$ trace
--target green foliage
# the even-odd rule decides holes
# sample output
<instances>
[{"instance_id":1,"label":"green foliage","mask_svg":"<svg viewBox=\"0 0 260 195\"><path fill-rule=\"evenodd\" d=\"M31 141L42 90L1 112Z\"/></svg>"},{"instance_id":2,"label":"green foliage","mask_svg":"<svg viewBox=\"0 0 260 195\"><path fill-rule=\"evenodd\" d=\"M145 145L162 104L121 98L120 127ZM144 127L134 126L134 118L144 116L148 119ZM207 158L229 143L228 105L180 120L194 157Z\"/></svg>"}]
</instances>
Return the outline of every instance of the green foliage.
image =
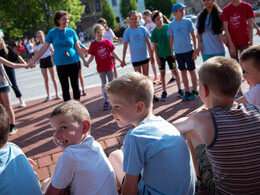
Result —
<instances>
[{"instance_id":1,"label":"green foliage","mask_svg":"<svg viewBox=\"0 0 260 195\"><path fill-rule=\"evenodd\" d=\"M171 10L173 4L177 3L177 0L165 0L161 1L155 0L144 0L146 9L148 9L152 11L154 10L158 10L162 12L165 16L169 18L172 12L171 13L172 8Z\"/></svg>"},{"instance_id":2,"label":"green foliage","mask_svg":"<svg viewBox=\"0 0 260 195\"><path fill-rule=\"evenodd\" d=\"M53 23L53 17L54 13L58 10L64 10L68 12L70 16L70 22L69 26L72 28L76 28L76 22L80 21L81 16L84 12L84 6L82 6L80 0L47 0L43 1L35 0L12 0L4 1L6 0L1 0L0 7L0 23L6 37L6 38L11 39L19 38L25 36L32 37L37 30L43 30L48 33L48 26L47 19L43 3L46 2L48 10L51 14L50 13L49 21L51 28L55 26Z\"/></svg>"},{"instance_id":3,"label":"green foliage","mask_svg":"<svg viewBox=\"0 0 260 195\"><path fill-rule=\"evenodd\" d=\"M116 21L116 17L111 6L108 1L109 0L104 0L104 1L102 5L102 16L105 20L106 19L108 27L114 29L116 29L118 25Z\"/></svg>"},{"instance_id":4,"label":"green foliage","mask_svg":"<svg viewBox=\"0 0 260 195\"><path fill-rule=\"evenodd\" d=\"M121 0L120 3L120 12L122 16L124 19L128 17L128 15L131 10L136 10L137 12L138 8L138 7L136 3L136 0Z\"/></svg>"}]
</instances>

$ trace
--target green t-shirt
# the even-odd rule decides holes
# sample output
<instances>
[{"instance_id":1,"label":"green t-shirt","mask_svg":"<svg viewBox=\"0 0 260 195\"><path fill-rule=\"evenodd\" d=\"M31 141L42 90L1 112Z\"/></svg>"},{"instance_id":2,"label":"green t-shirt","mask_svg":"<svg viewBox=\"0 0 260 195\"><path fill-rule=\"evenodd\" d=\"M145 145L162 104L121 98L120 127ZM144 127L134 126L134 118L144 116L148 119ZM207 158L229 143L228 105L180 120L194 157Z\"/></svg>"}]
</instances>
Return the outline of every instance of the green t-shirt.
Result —
<instances>
[{"instance_id":1,"label":"green t-shirt","mask_svg":"<svg viewBox=\"0 0 260 195\"><path fill-rule=\"evenodd\" d=\"M158 56L161 57L166 57L171 56L170 47L169 42L170 44L170 38L167 34L168 26L168 24L163 24L163 28L160 29L156 28L153 29L151 38L151 42L156 43L157 43Z\"/></svg>"}]
</instances>

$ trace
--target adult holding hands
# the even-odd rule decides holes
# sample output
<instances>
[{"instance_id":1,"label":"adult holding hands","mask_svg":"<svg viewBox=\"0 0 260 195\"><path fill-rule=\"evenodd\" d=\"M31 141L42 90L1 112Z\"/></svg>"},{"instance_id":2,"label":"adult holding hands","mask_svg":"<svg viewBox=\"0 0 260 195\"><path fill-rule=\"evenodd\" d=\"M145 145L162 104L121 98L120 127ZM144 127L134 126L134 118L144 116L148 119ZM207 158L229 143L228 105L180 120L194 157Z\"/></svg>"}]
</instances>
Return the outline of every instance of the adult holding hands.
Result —
<instances>
[{"instance_id":1,"label":"adult holding hands","mask_svg":"<svg viewBox=\"0 0 260 195\"><path fill-rule=\"evenodd\" d=\"M64 101L70 100L69 85L69 79L73 90L73 99L80 101L80 93L78 81L79 68L80 56L85 66L88 67L88 65L86 61L83 53L80 47L80 42L76 33L75 30L68 27L69 21L69 14L65 11L60 10L60 11L55 12L54 17L54 23L57 27L49 31L46 37L44 44L39 51L35 56L32 61L28 66L32 68L35 64L45 52L48 48L51 42L54 48L54 63L55 63L59 79L62 89L63 97Z\"/></svg>"}]
</instances>

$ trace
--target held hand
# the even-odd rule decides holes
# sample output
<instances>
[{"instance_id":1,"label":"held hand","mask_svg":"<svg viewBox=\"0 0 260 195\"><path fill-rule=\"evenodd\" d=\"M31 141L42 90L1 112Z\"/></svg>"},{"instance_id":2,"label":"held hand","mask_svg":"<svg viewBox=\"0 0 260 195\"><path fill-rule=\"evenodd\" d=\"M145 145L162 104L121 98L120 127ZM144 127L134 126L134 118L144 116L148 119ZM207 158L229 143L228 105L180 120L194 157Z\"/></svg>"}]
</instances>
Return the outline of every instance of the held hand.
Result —
<instances>
[{"instance_id":1,"label":"held hand","mask_svg":"<svg viewBox=\"0 0 260 195\"><path fill-rule=\"evenodd\" d=\"M195 52L198 57L200 55L200 51L202 54L202 50L199 46L194 52Z\"/></svg>"},{"instance_id":2,"label":"held hand","mask_svg":"<svg viewBox=\"0 0 260 195\"><path fill-rule=\"evenodd\" d=\"M193 51L193 53L192 57L194 61L197 59L197 55L195 51Z\"/></svg>"},{"instance_id":3,"label":"held hand","mask_svg":"<svg viewBox=\"0 0 260 195\"><path fill-rule=\"evenodd\" d=\"M28 68L34 68L36 65L36 63L32 61L32 63L31 61L28 65Z\"/></svg>"},{"instance_id":4,"label":"held hand","mask_svg":"<svg viewBox=\"0 0 260 195\"><path fill-rule=\"evenodd\" d=\"M257 30L257 31L256 35L260 36L260 30Z\"/></svg>"},{"instance_id":5,"label":"held hand","mask_svg":"<svg viewBox=\"0 0 260 195\"><path fill-rule=\"evenodd\" d=\"M121 65L122 69L125 65L126 67L126 63L125 60L122 60Z\"/></svg>"},{"instance_id":6,"label":"held hand","mask_svg":"<svg viewBox=\"0 0 260 195\"><path fill-rule=\"evenodd\" d=\"M153 55L150 59L152 65L154 63L154 59Z\"/></svg>"},{"instance_id":7,"label":"held hand","mask_svg":"<svg viewBox=\"0 0 260 195\"><path fill-rule=\"evenodd\" d=\"M230 46L230 55L234 57L236 56L236 50L234 46L232 46L234 45Z\"/></svg>"}]
</instances>

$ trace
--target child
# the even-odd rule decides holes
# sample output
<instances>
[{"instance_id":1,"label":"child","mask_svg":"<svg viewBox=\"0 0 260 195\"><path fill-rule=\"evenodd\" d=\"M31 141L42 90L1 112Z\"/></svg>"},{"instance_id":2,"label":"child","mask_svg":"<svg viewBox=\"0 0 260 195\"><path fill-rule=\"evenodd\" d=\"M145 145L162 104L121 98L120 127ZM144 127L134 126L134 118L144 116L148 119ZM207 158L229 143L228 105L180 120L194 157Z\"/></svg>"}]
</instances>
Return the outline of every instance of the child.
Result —
<instances>
[{"instance_id":1,"label":"child","mask_svg":"<svg viewBox=\"0 0 260 195\"><path fill-rule=\"evenodd\" d=\"M182 101L193 100L198 98L197 83L197 78L195 70L195 64L194 60L196 59L196 52L193 51L190 36L191 34L193 43L194 51L196 48L196 39L194 31L194 27L192 21L186 18L183 18L185 13L184 8L187 7L180 3L177 3L172 6L172 11L175 17L175 20L169 24L168 30L168 34L170 37L170 44L171 54L175 59L175 55L173 53L173 46L176 55L176 59L178 63L178 67L181 72L182 78L184 84L185 90L185 94L182 99ZM189 71L191 78L193 89L190 94L189 87L189 81L187 75L187 70Z\"/></svg>"},{"instance_id":2,"label":"child","mask_svg":"<svg viewBox=\"0 0 260 195\"><path fill-rule=\"evenodd\" d=\"M163 119L152 114L153 100L153 95L154 91L152 82L145 76L135 71L124 76L120 77L109 83L105 86L105 90L109 97L112 108L111 113L114 117L119 127L123 127L130 124L136 126L127 133L124 141L123 152L123 160L122 157L122 151L118 150L110 155L112 164L118 172L118 188L122 183L122 171L126 172L122 189L124 194L153 194L194 194L194 188L195 184L194 171L189 150L185 141L175 127ZM117 164L124 169L119 170ZM138 180L141 173L141 181Z\"/></svg>"},{"instance_id":3,"label":"child","mask_svg":"<svg viewBox=\"0 0 260 195\"><path fill-rule=\"evenodd\" d=\"M224 25L224 29L227 37L230 56L238 61L239 57L238 56L238 51L241 52L253 44L253 25L252 21L255 15L254 14L252 7L249 3L244 2L240 0L230 0L230 3L223 8L223 11L221 15L221 19Z\"/></svg>"},{"instance_id":4,"label":"child","mask_svg":"<svg viewBox=\"0 0 260 195\"><path fill-rule=\"evenodd\" d=\"M240 62L243 68L244 72L244 77L247 81L250 87L250 90L244 94L245 95L238 99L237 98L236 102L241 103L249 103L257 105L260 109L260 76L259 78L260 72L260 45L256 45L258 46L252 46L242 52L240 59Z\"/></svg>"},{"instance_id":5,"label":"child","mask_svg":"<svg viewBox=\"0 0 260 195\"><path fill-rule=\"evenodd\" d=\"M222 37L223 39L222 31L223 33L223 25L220 19L221 10L215 2L215 0L208 0L206 1L202 1L204 8L200 13L198 17L197 18L196 27L198 30L197 36L198 40L198 47L196 51L196 52L198 56L201 51L203 62L204 62L208 59L215 56L225 56L225 52L224 45L221 39Z\"/></svg>"},{"instance_id":6,"label":"child","mask_svg":"<svg viewBox=\"0 0 260 195\"><path fill-rule=\"evenodd\" d=\"M51 100L52 98L50 95L48 79L48 74L47 70L49 70L55 91L56 95L56 99L61 99L61 98L58 93L58 89L57 84L55 77L55 74L54 65L52 61L51 57L54 51L52 45L49 45L48 49L47 50L40 58L40 66L41 70L44 80L47 96L44 102L47 102ZM37 54L45 42L45 35L43 31L40 30L36 32L36 36L38 41L34 49L36 55Z\"/></svg>"},{"instance_id":7,"label":"child","mask_svg":"<svg viewBox=\"0 0 260 195\"><path fill-rule=\"evenodd\" d=\"M90 119L88 111L82 104L77 101L68 101L55 108L51 115L51 126L53 129L53 142L65 152L59 157L51 183L48 188L46 194L62 194L70 189L71 194L92 194L113 195L117 195L115 176L112 167L104 153L99 143L95 141L93 137L90 134Z\"/></svg>"},{"instance_id":8,"label":"child","mask_svg":"<svg viewBox=\"0 0 260 195\"><path fill-rule=\"evenodd\" d=\"M114 66L111 54L112 54L115 59L116 59L122 64L121 60L117 55L114 50L115 48L113 44L107 39L104 39L103 36L105 33L105 28L100 24L96 24L93 28L94 33L96 37L96 40L91 43L89 48L89 52L88 52L91 56L87 62L88 66L91 63L95 56L95 58L97 66L97 70L99 74L101 80L102 86L102 90L104 102L103 109L107 110L109 106L108 101L107 95L104 91L104 87L107 81L106 82L106 78L107 76L109 82L113 80L113 72Z\"/></svg>"},{"instance_id":9,"label":"child","mask_svg":"<svg viewBox=\"0 0 260 195\"><path fill-rule=\"evenodd\" d=\"M8 195L6 194L14 195L18 194L35 195L40 195L42 194L39 183L31 165L22 151L18 146L10 142L7 142L9 133L10 132L8 115L7 114L4 107L0 103L0 163L0 191L2 195Z\"/></svg>"},{"instance_id":10,"label":"child","mask_svg":"<svg viewBox=\"0 0 260 195\"><path fill-rule=\"evenodd\" d=\"M155 22L154 24L153 21L151 19L151 11L147 9L147 11L146 9L143 13L143 18L145 22L145 26L147 30L150 34L151 36L152 32L156 26ZM152 64L151 62L153 72L154 74L154 79L153 83L156 84L161 84L161 82L157 76L157 72L155 64L155 62L153 62Z\"/></svg>"},{"instance_id":11,"label":"child","mask_svg":"<svg viewBox=\"0 0 260 195\"><path fill-rule=\"evenodd\" d=\"M15 117L13 109L11 104L10 95L10 89L9 85L10 82L7 76L3 66L2 64L4 64L6 66L13 68L26 68L29 66L26 64L21 64L13 63L1 57L0 58L0 100L1 104L5 107L10 121L10 130L9 134L11 135L17 132L17 128L15 124Z\"/></svg>"},{"instance_id":12,"label":"child","mask_svg":"<svg viewBox=\"0 0 260 195\"><path fill-rule=\"evenodd\" d=\"M168 25L169 24L163 24L163 22L162 13L158 11L154 11L152 15L152 21L156 24L156 28L152 31L152 39L151 39L154 44L154 48L155 54L159 68L160 72L163 91L161 96L161 100L163 101L167 99L166 85L165 78L165 62L167 61L168 64L171 71L175 76L178 88L178 95L182 97L183 96L183 92L181 89L180 79L178 71L176 68L176 64L174 59L171 55L171 52L169 42L169 36L167 35Z\"/></svg>"},{"instance_id":13,"label":"child","mask_svg":"<svg viewBox=\"0 0 260 195\"><path fill-rule=\"evenodd\" d=\"M123 36L124 47L123 48L123 59L122 57L123 64L126 64L125 60L128 43L130 44L130 46L131 60L135 71L139 72L147 76L149 75L149 57L147 52L146 45L148 46L149 56L150 54L151 63L153 63L154 62L153 53L150 40L149 38L150 36L148 32L145 27L141 26L139 26L138 21L138 12L132 10L129 14L130 23L130 27L125 30Z\"/></svg>"},{"instance_id":14,"label":"child","mask_svg":"<svg viewBox=\"0 0 260 195\"><path fill-rule=\"evenodd\" d=\"M188 117L180 119L174 123L181 133L186 133L190 139L194 148L200 177L204 185L210 190L211 194L260 194L260 163L259 165L260 141L260 113L258 108L250 104L240 104L234 103L234 98L240 86L242 78L242 70L240 66L235 60L223 57L213 57L206 61L199 70L199 89L200 97L207 108L196 113Z\"/></svg>"}]
</instances>

